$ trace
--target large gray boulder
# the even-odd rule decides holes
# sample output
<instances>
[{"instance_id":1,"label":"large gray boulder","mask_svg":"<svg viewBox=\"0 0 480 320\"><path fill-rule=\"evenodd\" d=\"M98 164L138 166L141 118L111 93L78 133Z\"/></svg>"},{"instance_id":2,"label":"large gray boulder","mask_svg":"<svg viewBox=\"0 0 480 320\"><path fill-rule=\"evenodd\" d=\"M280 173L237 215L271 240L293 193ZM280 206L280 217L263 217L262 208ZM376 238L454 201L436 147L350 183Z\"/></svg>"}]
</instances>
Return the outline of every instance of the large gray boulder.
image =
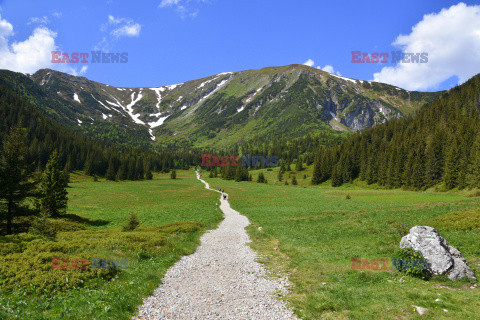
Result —
<instances>
[{"instance_id":1,"label":"large gray boulder","mask_svg":"<svg viewBox=\"0 0 480 320\"><path fill-rule=\"evenodd\" d=\"M427 262L428 270L432 275L440 275L447 274L449 279L454 280L465 277L472 279L476 279L474 274L468 266L460 251L447 244L446 240L440 235L436 229L428 226L416 226L410 229L409 234L402 238L400 244L400 249L411 248L417 251L420 251Z\"/></svg>"}]
</instances>

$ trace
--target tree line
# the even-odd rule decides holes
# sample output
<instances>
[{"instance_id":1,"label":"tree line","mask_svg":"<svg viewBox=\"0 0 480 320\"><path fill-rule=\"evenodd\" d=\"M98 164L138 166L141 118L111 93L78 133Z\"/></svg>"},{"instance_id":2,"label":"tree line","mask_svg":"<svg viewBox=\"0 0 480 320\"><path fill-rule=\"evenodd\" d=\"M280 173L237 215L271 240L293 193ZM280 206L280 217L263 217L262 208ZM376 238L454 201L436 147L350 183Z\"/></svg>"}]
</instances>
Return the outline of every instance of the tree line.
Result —
<instances>
[{"instance_id":1,"label":"tree line","mask_svg":"<svg viewBox=\"0 0 480 320\"><path fill-rule=\"evenodd\" d=\"M200 158L199 153L191 150L150 150L117 146L107 142L95 141L79 133L75 132L53 120L39 111L3 84L0 84L0 143L9 132L11 127L25 128L25 159L30 171L40 171L44 170L51 154L57 149L59 165L67 171L84 170L88 175L105 177L110 180L137 180L151 177L151 172L163 171L167 172L175 168L179 169L186 168L197 163Z\"/></svg>"},{"instance_id":2,"label":"tree line","mask_svg":"<svg viewBox=\"0 0 480 320\"><path fill-rule=\"evenodd\" d=\"M330 180L334 187L352 181L357 178L370 184L376 183L387 188L403 188L417 190L422 190L435 186L447 190L455 188L480 188L480 74L465 83L450 90L434 101L425 105L416 114L401 119L391 120L351 136L337 146L321 147L317 150L312 183L317 184Z\"/></svg>"}]
</instances>

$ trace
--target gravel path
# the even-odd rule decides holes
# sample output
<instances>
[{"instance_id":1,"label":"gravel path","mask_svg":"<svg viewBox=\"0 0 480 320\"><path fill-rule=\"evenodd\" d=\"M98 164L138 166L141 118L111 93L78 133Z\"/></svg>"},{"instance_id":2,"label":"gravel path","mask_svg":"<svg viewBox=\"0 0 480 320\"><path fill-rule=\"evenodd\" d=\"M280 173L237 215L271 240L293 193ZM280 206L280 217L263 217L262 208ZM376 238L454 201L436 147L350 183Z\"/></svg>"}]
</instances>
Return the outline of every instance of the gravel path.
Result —
<instances>
[{"instance_id":1,"label":"gravel path","mask_svg":"<svg viewBox=\"0 0 480 320\"><path fill-rule=\"evenodd\" d=\"M288 310L283 302L275 297L275 293L286 292L282 282L266 276L264 267L255 261L256 254L247 244L250 240L245 228L249 223L248 219L231 208L227 200L221 199L220 207L226 217L217 229L205 233L201 238L201 244L193 254L184 257L168 270L160 285L149 298L144 299L144 304L138 309L138 316L132 319L269 319L298 319L292 311ZM218 192L209 188L209 184L202 180L197 171L197 178L204 183L206 188Z\"/></svg>"}]
</instances>

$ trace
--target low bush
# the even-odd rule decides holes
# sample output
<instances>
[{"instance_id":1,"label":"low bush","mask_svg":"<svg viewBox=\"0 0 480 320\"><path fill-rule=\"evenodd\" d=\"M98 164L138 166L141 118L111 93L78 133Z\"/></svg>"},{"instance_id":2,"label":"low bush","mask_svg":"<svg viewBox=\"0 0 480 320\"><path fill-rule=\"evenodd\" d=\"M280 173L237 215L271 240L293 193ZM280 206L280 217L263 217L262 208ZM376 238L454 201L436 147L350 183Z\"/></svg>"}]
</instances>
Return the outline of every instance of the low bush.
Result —
<instances>
[{"instance_id":1,"label":"low bush","mask_svg":"<svg viewBox=\"0 0 480 320\"><path fill-rule=\"evenodd\" d=\"M454 230L473 230L480 229L480 210L469 210L471 211L451 212L443 215L433 219L428 220L425 224L437 228L435 229Z\"/></svg>"},{"instance_id":2,"label":"low bush","mask_svg":"<svg viewBox=\"0 0 480 320\"><path fill-rule=\"evenodd\" d=\"M423 256L419 251L416 251L411 248L405 249L397 249L394 253L394 257L392 257L392 266L400 272L413 277L419 278L424 280L428 280L431 276L427 268L426 261Z\"/></svg>"}]
</instances>

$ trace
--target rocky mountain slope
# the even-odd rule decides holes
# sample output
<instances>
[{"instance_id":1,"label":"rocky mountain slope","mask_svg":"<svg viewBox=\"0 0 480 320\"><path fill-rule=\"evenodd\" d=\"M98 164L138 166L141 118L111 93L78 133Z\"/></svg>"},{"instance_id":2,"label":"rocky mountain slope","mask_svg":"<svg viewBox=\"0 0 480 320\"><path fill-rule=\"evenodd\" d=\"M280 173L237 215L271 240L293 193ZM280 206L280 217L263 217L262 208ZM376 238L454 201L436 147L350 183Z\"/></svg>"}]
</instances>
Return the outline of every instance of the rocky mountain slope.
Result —
<instances>
[{"instance_id":1,"label":"rocky mountain slope","mask_svg":"<svg viewBox=\"0 0 480 320\"><path fill-rule=\"evenodd\" d=\"M386 84L345 78L303 65L290 65L282 67L271 67L255 70L222 73L204 78L167 86L134 88L115 87L44 68L31 75L25 75L4 70L0 72L0 82L20 94L45 113L64 124L94 137L120 143L139 145L159 144L164 145L212 146L218 147L260 136L292 137L324 131L335 135L343 131L359 131L392 118L397 118L411 113L438 96L441 92L433 93L412 92Z\"/></svg>"}]
</instances>

